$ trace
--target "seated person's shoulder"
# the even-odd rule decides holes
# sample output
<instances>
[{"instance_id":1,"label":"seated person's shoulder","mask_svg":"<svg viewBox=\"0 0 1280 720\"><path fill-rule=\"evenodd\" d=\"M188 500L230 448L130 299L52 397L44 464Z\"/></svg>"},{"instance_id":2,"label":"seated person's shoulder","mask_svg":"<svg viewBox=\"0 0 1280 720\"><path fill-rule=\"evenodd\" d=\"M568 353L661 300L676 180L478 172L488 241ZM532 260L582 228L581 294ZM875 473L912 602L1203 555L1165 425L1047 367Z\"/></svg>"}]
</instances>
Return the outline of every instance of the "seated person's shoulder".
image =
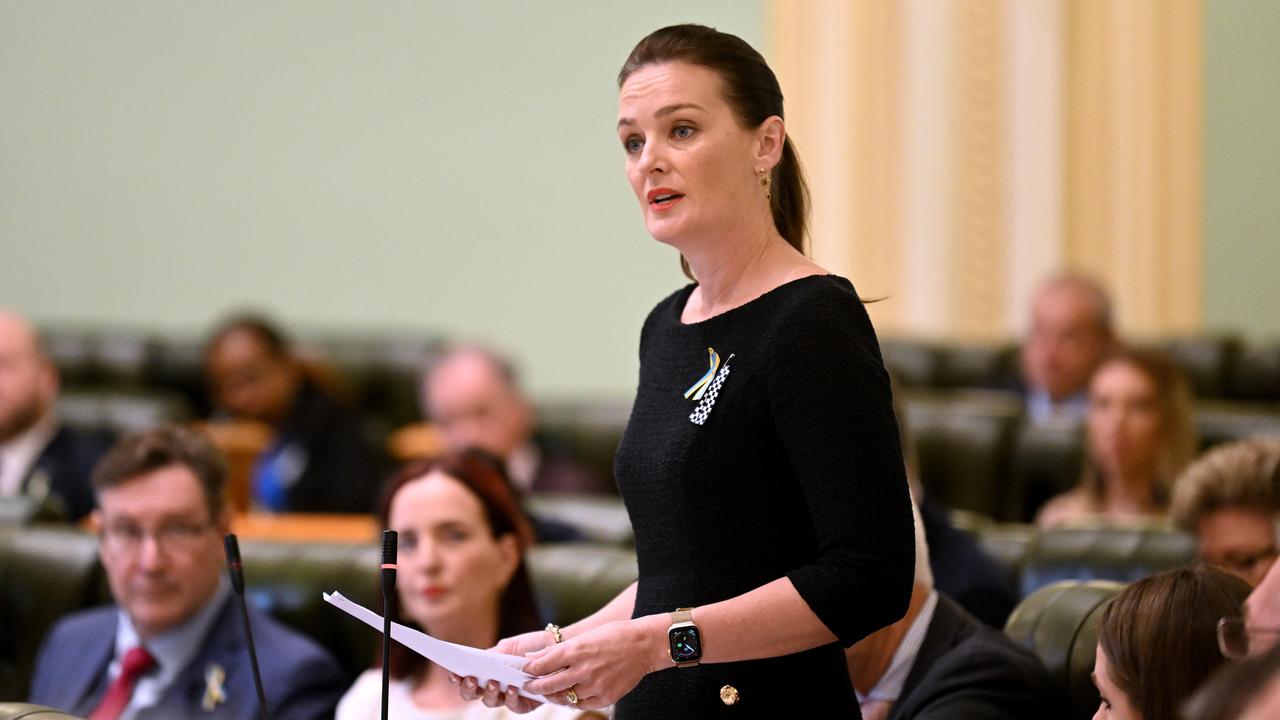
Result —
<instances>
[{"instance_id":1,"label":"seated person's shoulder","mask_svg":"<svg viewBox=\"0 0 1280 720\"><path fill-rule=\"evenodd\" d=\"M1055 496L1048 501L1038 512L1035 519L1035 524L1042 528L1047 528L1081 522L1091 517L1092 513L1083 492L1076 489Z\"/></svg>"}]
</instances>

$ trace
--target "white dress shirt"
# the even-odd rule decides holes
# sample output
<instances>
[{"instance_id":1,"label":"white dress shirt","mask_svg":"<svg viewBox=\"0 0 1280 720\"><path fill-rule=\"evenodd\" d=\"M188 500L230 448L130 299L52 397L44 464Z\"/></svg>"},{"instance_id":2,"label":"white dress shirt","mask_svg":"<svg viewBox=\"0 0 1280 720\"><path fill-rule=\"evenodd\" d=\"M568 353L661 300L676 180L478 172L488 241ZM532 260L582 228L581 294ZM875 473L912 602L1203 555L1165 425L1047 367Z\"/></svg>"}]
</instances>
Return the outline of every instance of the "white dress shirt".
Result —
<instances>
[{"instance_id":1,"label":"white dress shirt","mask_svg":"<svg viewBox=\"0 0 1280 720\"><path fill-rule=\"evenodd\" d=\"M52 414L48 414L25 431L0 445L0 496L13 496L23 493L23 483L40 454L57 433L58 425Z\"/></svg>"},{"instance_id":2,"label":"white dress shirt","mask_svg":"<svg viewBox=\"0 0 1280 720\"><path fill-rule=\"evenodd\" d=\"M870 691L865 695L854 690L860 705L870 702L896 703L899 698L906 680L912 669L926 634L937 604L938 596L936 591L931 591L920 611L903 637L892 658L888 668Z\"/></svg>"}]
</instances>

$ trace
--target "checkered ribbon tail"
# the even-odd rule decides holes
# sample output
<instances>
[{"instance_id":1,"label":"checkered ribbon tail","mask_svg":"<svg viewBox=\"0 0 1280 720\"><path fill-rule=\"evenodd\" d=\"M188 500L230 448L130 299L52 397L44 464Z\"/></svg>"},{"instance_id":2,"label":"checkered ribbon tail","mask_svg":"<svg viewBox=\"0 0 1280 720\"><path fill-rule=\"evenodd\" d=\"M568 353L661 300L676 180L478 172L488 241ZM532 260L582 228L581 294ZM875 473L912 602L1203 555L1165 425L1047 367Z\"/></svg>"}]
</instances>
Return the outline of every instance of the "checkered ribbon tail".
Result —
<instances>
[{"instance_id":1,"label":"checkered ribbon tail","mask_svg":"<svg viewBox=\"0 0 1280 720\"><path fill-rule=\"evenodd\" d=\"M698 405L689 417L692 423L700 426L704 424L715 403L718 394L730 371L730 365L726 362L721 368Z\"/></svg>"}]
</instances>

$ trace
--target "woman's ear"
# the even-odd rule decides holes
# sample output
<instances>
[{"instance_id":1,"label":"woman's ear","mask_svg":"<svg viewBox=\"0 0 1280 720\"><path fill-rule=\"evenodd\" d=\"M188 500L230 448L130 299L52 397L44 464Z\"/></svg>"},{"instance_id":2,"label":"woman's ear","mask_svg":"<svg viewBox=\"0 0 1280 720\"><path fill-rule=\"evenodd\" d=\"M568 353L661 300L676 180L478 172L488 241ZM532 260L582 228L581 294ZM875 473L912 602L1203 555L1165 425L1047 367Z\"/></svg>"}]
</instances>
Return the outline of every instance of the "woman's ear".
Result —
<instances>
[{"instance_id":1,"label":"woman's ear","mask_svg":"<svg viewBox=\"0 0 1280 720\"><path fill-rule=\"evenodd\" d=\"M755 166L769 171L780 161L786 138L785 124L779 116L769 116L756 130L756 156L754 160Z\"/></svg>"},{"instance_id":2,"label":"woman's ear","mask_svg":"<svg viewBox=\"0 0 1280 720\"><path fill-rule=\"evenodd\" d=\"M520 562L521 554L518 540L514 532L507 532L497 538L500 566L502 570L502 590L510 583Z\"/></svg>"}]
</instances>

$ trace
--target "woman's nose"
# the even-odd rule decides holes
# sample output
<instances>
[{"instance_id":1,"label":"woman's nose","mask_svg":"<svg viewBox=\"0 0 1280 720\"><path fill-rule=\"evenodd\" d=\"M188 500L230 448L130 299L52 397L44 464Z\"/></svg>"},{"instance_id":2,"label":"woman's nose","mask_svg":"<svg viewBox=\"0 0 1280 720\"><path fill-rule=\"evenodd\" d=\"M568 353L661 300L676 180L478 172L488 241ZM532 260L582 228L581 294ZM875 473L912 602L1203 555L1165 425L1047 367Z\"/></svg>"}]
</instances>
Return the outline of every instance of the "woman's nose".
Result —
<instances>
[{"instance_id":1,"label":"woman's nose","mask_svg":"<svg viewBox=\"0 0 1280 720\"><path fill-rule=\"evenodd\" d=\"M654 173L661 173L666 171L666 165L665 156L660 143L652 142L647 142L644 146L641 152L639 164L639 168L642 173L646 175Z\"/></svg>"}]
</instances>

